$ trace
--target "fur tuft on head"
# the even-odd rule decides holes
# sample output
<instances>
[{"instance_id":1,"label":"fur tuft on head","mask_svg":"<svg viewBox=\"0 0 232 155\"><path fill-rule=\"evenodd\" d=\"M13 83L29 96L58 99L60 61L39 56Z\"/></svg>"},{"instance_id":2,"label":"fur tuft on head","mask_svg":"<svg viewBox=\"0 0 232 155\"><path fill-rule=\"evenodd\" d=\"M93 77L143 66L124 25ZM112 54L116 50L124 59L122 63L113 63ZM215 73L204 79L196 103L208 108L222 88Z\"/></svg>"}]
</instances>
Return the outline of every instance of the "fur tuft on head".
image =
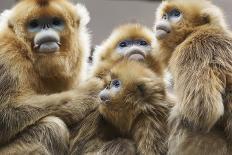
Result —
<instances>
[{"instance_id":1,"label":"fur tuft on head","mask_svg":"<svg viewBox=\"0 0 232 155\"><path fill-rule=\"evenodd\" d=\"M49 0L36 0L37 4L40 6L47 6L49 4Z\"/></svg>"},{"instance_id":2,"label":"fur tuft on head","mask_svg":"<svg viewBox=\"0 0 232 155\"><path fill-rule=\"evenodd\" d=\"M76 4L76 9L77 13L80 17L81 19L80 24L83 26L87 25L90 21L90 17L89 12L85 6L81 4Z\"/></svg>"},{"instance_id":3,"label":"fur tuft on head","mask_svg":"<svg viewBox=\"0 0 232 155\"><path fill-rule=\"evenodd\" d=\"M221 9L213 4L210 0L187 0L189 1L183 0L165 0L167 1L163 1L157 10L156 15L156 20L161 19L164 13L171 8L176 8L180 10L181 10L184 15L189 16L186 18L195 18L195 21L200 22L198 21L203 21L204 24L207 24L219 26L223 27L223 29L227 29L227 25L224 19L225 19L223 13Z\"/></svg>"}]
</instances>

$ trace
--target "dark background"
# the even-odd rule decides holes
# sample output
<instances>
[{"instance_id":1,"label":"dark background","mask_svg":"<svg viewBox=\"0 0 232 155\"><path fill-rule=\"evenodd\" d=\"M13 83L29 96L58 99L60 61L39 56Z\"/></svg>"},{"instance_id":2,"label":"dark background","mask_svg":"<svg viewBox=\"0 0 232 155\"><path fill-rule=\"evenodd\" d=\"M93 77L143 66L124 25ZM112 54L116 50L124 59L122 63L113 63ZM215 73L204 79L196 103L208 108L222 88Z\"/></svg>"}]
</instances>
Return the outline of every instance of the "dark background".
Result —
<instances>
[{"instance_id":1,"label":"dark background","mask_svg":"<svg viewBox=\"0 0 232 155\"><path fill-rule=\"evenodd\" d=\"M131 21L137 21L151 28L152 28L154 22L155 16L155 11L160 2L156 1L130 0L73 0L75 3L78 2L85 4L89 11L91 16L91 21L89 27L92 33L93 37L93 44L101 44L102 40L108 37L113 28L123 23ZM212 0L223 9L229 25L232 26L232 0ZM15 2L15 0L0 0L0 11L11 8Z\"/></svg>"}]
</instances>

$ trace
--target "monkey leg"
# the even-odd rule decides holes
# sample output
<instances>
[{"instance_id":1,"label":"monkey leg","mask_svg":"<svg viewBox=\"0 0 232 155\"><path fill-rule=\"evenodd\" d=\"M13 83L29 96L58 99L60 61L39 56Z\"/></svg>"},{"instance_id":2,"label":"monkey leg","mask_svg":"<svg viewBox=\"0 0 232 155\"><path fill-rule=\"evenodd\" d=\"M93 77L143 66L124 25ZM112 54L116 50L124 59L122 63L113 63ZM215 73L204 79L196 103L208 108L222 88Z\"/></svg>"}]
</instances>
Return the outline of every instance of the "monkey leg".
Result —
<instances>
[{"instance_id":1,"label":"monkey leg","mask_svg":"<svg viewBox=\"0 0 232 155\"><path fill-rule=\"evenodd\" d=\"M218 75L219 73L214 70L217 70L213 68L198 65L201 67L196 67L200 70L195 71L196 69L190 67L192 66L187 66L191 72L190 74L188 71L188 74L180 68L178 69L180 70L177 77L174 79L177 79L175 85L176 92L178 100L177 104L174 107L170 115L170 119L171 123L179 123L183 126L194 131L202 131L207 132L211 130L218 121L224 114L224 106L222 96L222 92L224 92L224 87L223 83Z\"/></svg>"},{"instance_id":2,"label":"monkey leg","mask_svg":"<svg viewBox=\"0 0 232 155\"><path fill-rule=\"evenodd\" d=\"M226 137L228 141L228 145L232 150L232 103L231 101L228 105L226 102L225 107L225 115L223 116L222 123L224 128L225 134L226 132Z\"/></svg>"},{"instance_id":3,"label":"monkey leg","mask_svg":"<svg viewBox=\"0 0 232 155\"><path fill-rule=\"evenodd\" d=\"M118 138L118 139L113 140L108 142L103 145L97 153L97 154L104 155L135 155L136 153L136 149L135 144L134 142L127 139Z\"/></svg>"},{"instance_id":4,"label":"monkey leg","mask_svg":"<svg viewBox=\"0 0 232 155\"><path fill-rule=\"evenodd\" d=\"M1 147L0 148L0 154L21 155L29 154L42 155L67 155L68 153L69 141L69 132L65 125L63 121L56 117L51 116L47 116L39 121L35 124L26 129L21 133L13 140L7 144Z\"/></svg>"},{"instance_id":5,"label":"monkey leg","mask_svg":"<svg viewBox=\"0 0 232 155\"><path fill-rule=\"evenodd\" d=\"M222 130L220 129L214 129L214 127L211 131L207 133L193 132L189 130L178 127L179 128L173 127L170 135L169 142L168 155L228 155L231 153L227 146L227 144L225 136Z\"/></svg>"}]
</instances>

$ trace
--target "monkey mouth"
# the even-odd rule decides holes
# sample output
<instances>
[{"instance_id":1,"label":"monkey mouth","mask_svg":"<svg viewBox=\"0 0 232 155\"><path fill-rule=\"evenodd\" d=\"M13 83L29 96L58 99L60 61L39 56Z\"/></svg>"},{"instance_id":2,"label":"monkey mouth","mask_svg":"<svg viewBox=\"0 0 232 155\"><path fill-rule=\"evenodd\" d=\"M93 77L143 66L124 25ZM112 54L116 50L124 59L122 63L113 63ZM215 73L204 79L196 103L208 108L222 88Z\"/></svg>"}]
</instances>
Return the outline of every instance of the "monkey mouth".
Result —
<instances>
[{"instance_id":1,"label":"monkey mouth","mask_svg":"<svg viewBox=\"0 0 232 155\"><path fill-rule=\"evenodd\" d=\"M167 27L163 25L160 25L156 26L156 32L155 33L157 38L160 39L164 38L166 35L170 33L170 29Z\"/></svg>"},{"instance_id":2,"label":"monkey mouth","mask_svg":"<svg viewBox=\"0 0 232 155\"><path fill-rule=\"evenodd\" d=\"M40 53L53 53L59 51L61 44L58 39L51 37L47 37L49 38L44 38L40 40L38 40L38 42L34 45L34 49L38 49L36 50Z\"/></svg>"},{"instance_id":3,"label":"monkey mouth","mask_svg":"<svg viewBox=\"0 0 232 155\"><path fill-rule=\"evenodd\" d=\"M157 25L156 27L156 31L165 31L166 33L170 33L170 29L166 26L162 25Z\"/></svg>"},{"instance_id":4,"label":"monkey mouth","mask_svg":"<svg viewBox=\"0 0 232 155\"><path fill-rule=\"evenodd\" d=\"M145 55L144 53L138 50L137 50L130 52L127 56L129 60L142 61L144 61L146 56Z\"/></svg>"}]
</instances>

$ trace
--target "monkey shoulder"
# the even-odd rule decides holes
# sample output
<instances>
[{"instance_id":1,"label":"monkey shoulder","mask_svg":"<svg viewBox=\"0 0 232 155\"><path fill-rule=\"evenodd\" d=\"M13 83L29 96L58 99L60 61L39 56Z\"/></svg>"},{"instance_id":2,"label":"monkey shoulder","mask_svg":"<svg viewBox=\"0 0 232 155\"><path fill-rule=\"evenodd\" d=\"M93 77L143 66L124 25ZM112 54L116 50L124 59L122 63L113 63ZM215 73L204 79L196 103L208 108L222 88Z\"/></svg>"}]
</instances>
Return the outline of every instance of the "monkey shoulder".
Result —
<instances>
[{"instance_id":1,"label":"monkey shoulder","mask_svg":"<svg viewBox=\"0 0 232 155\"><path fill-rule=\"evenodd\" d=\"M177 61L181 60L185 61L187 60L191 63L193 63L199 60L199 62L206 62L206 61L210 62L215 61L213 62L219 63L220 59L224 59L224 61L230 61L232 58L232 37L229 35L224 31L217 28L202 28L191 34L178 46L177 47L173 55L174 57L179 59Z\"/></svg>"}]
</instances>

